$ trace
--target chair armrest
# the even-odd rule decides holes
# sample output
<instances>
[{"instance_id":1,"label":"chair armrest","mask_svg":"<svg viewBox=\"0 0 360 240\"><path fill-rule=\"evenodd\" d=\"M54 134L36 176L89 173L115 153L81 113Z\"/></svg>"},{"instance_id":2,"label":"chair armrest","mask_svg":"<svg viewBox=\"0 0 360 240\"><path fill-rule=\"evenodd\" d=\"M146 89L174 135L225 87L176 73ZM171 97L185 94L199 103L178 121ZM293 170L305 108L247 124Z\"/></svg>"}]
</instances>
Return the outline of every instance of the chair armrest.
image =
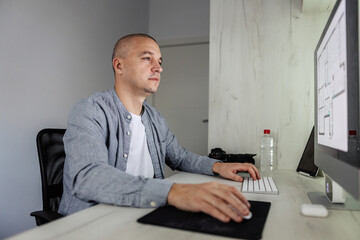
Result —
<instances>
[{"instance_id":1,"label":"chair armrest","mask_svg":"<svg viewBox=\"0 0 360 240\"><path fill-rule=\"evenodd\" d=\"M52 211L34 211L36 212L32 212L30 215L35 217L37 226L39 226L49 222L53 221L62 217L64 216L56 212Z\"/></svg>"}]
</instances>

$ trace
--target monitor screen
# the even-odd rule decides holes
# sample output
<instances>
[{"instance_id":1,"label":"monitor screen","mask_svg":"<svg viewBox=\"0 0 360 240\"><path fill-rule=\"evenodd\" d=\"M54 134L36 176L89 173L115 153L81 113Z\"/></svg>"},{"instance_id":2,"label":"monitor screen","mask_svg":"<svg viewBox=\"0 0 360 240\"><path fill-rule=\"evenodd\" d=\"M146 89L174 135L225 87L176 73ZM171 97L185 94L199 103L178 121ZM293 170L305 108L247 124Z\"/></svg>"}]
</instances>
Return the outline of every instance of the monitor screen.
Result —
<instances>
[{"instance_id":1,"label":"monitor screen","mask_svg":"<svg viewBox=\"0 0 360 240\"><path fill-rule=\"evenodd\" d=\"M314 53L315 61L315 86L314 90L315 100L315 129L314 156L315 164L334 180L340 184L343 188L356 198L360 200L360 157L359 152L349 148L349 131L354 130L359 134L359 71L358 50L359 44L358 39L358 0L338 0L333 9L318 43Z\"/></svg>"}]
</instances>

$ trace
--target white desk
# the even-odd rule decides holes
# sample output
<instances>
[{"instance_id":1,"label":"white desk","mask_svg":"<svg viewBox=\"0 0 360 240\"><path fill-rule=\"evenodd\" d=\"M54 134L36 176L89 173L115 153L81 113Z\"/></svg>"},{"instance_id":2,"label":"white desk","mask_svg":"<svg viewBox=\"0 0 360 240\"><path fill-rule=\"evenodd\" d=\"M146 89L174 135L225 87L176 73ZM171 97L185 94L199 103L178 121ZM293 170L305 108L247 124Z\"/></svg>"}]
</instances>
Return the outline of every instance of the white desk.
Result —
<instances>
[{"instance_id":1,"label":"white desk","mask_svg":"<svg viewBox=\"0 0 360 240\"><path fill-rule=\"evenodd\" d=\"M310 203L306 192L323 191L323 177L315 180L298 174L294 171L282 170L272 174L279 190L280 195L250 194L245 194L249 200L268 201L272 203L263 234L263 239L341 239L360 239L360 212L341 211L331 210L327 218L315 218L302 216L300 212L301 203ZM142 209L112 206L101 204L42 226L8 238L12 240L75 239L99 239L104 240L117 239L155 240L172 239L176 240L195 239L203 240L220 239L234 239L204 234L136 223L136 220L154 209ZM185 173L179 173L170 177L169 180L180 183L197 183L215 181L235 186L240 189L242 184L216 177Z\"/></svg>"}]
</instances>

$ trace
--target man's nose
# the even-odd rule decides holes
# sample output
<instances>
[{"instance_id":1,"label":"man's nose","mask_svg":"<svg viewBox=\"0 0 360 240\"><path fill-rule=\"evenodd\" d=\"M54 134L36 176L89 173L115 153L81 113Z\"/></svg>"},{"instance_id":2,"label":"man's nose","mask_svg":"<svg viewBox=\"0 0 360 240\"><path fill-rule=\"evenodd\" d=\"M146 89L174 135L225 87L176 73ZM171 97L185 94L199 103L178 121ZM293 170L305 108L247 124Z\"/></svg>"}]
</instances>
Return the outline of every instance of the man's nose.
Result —
<instances>
[{"instance_id":1,"label":"man's nose","mask_svg":"<svg viewBox=\"0 0 360 240\"><path fill-rule=\"evenodd\" d=\"M154 67L153 65L153 71L155 72L159 72L160 74L163 70L162 65L161 67L160 63L155 63Z\"/></svg>"}]
</instances>

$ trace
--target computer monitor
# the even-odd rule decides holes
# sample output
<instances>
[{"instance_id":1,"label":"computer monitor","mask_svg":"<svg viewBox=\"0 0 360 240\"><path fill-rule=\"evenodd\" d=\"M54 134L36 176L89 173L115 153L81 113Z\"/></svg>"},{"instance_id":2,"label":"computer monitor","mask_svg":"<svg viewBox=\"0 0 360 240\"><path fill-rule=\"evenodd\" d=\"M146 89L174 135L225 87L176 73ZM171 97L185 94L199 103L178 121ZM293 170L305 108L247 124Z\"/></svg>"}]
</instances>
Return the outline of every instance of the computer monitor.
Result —
<instances>
[{"instance_id":1,"label":"computer monitor","mask_svg":"<svg viewBox=\"0 0 360 240\"><path fill-rule=\"evenodd\" d=\"M348 146L348 135L350 130L354 130L359 134L360 127L359 118L359 74L358 7L358 0L338 0L333 9L318 43L315 52L315 87L314 91L315 101L315 126L314 159L315 164L356 199L360 201L360 157L358 152L350 150Z\"/></svg>"}]
</instances>

